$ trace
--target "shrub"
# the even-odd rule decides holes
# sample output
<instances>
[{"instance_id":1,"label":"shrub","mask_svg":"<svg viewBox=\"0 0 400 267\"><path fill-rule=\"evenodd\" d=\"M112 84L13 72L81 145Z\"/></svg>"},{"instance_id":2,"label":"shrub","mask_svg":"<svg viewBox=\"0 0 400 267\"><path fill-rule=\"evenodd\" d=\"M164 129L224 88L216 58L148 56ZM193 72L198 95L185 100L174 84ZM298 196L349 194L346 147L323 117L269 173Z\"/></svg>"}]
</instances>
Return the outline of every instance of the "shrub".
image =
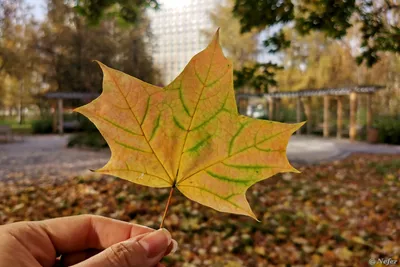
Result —
<instances>
[{"instance_id":1,"label":"shrub","mask_svg":"<svg viewBox=\"0 0 400 267\"><path fill-rule=\"evenodd\" d=\"M98 149L107 147L107 144L105 140L101 135L99 132L84 132L82 133L76 134L70 137L67 146L70 147L86 147Z\"/></svg>"},{"instance_id":2,"label":"shrub","mask_svg":"<svg viewBox=\"0 0 400 267\"><path fill-rule=\"evenodd\" d=\"M78 119L78 120L80 124L80 129L85 132L91 133L94 132L99 133L98 129L96 127L90 120L83 116L84 115L79 114Z\"/></svg>"},{"instance_id":3,"label":"shrub","mask_svg":"<svg viewBox=\"0 0 400 267\"><path fill-rule=\"evenodd\" d=\"M379 141L383 143L394 144L400 144L400 119L395 117L386 116L384 117L380 117L375 121L374 126L378 131L379 139Z\"/></svg>"},{"instance_id":4,"label":"shrub","mask_svg":"<svg viewBox=\"0 0 400 267\"><path fill-rule=\"evenodd\" d=\"M42 119L33 121L32 126L32 132L35 134L45 134L52 133L52 119L48 118L44 119Z\"/></svg>"}]
</instances>

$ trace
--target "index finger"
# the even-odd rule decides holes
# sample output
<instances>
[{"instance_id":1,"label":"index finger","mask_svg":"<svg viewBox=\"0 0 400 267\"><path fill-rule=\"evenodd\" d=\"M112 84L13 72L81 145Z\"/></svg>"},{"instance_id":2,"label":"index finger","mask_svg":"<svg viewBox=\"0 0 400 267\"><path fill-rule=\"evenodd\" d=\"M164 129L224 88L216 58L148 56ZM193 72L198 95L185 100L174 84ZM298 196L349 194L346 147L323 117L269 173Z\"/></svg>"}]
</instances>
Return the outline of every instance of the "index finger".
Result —
<instances>
[{"instance_id":1,"label":"index finger","mask_svg":"<svg viewBox=\"0 0 400 267\"><path fill-rule=\"evenodd\" d=\"M154 231L154 229L143 226L116 220L104 217L91 215L78 215L80 216L75 216L52 219L38 222L39 226L46 232L57 252L62 253L68 253L92 248L93 249L104 249L114 244L142 234Z\"/></svg>"}]
</instances>

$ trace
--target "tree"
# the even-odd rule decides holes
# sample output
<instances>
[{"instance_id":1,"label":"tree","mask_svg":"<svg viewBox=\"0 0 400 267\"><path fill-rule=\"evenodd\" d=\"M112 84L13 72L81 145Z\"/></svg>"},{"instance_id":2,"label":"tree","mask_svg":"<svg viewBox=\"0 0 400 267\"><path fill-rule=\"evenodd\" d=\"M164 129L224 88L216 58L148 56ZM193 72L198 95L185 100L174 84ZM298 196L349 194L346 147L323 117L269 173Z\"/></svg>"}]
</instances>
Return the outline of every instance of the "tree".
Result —
<instances>
[{"instance_id":1,"label":"tree","mask_svg":"<svg viewBox=\"0 0 400 267\"><path fill-rule=\"evenodd\" d=\"M210 13L210 18L214 26L212 30L204 30L204 33L210 40L215 33L214 28L221 28L220 37L220 42L222 47L228 58L234 62L234 68L239 69L248 64L255 62L258 51L258 45L257 32L253 30L245 33L241 33L241 26L239 21L231 12L234 4L234 0L230 0L223 4L218 4Z\"/></svg>"},{"instance_id":2,"label":"tree","mask_svg":"<svg viewBox=\"0 0 400 267\"><path fill-rule=\"evenodd\" d=\"M20 124L24 122L24 109L33 103L38 81L36 69L37 55L30 45L36 37L36 31L37 27L35 22L30 14L30 7L21 0L12 1L2 0L0 4L2 12L0 12L0 31L1 35L0 42L0 71L1 83L0 85L2 97L2 106L10 110L17 109Z\"/></svg>"},{"instance_id":3,"label":"tree","mask_svg":"<svg viewBox=\"0 0 400 267\"><path fill-rule=\"evenodd\" d=\"M48 85L52 90L65 91L96 92L100 91L102 77L97 65L91 61L98 60L108 65L152 83L156 77L154 69L144 41L145 36L149 34L147 21L145 17L138 19L135 24L122 27L113 18L101 21L98 25L88 25L84 18L78 15L73 8L62 0L49 0L47 21L41 25L41 37L37 43L37 48L41 52L45 70L44 74Z\"/></svg>"},{"instance_id":4,"label":"tree","mask_svg":"<svg viewBox=\"0 0 400 267\"><path fill-rule=\"evenodd\" d=\"M97 25L90 25L85 17L79 16L69 0L47 0L48 8L47 17L40 25L32 20L29 7L25 4L24 0L0 0L0 108L10 110L19 110L20 120L22 122L25 107L41 106L40 94L46 91L60 91L99 92L101 88L102 75L97 64L93 63L95 59L151 83L157 83L157 72L153 67L147 46L151 39L148 21L144 13L138 16L133 24L121 25L116 18L105 18Z\"/></svg>"},{"instance_id":5,"label":"tree","mask_svg":"<svg viewBox=\"0 0 400 267\"><path fill-rule=\"evenodd\" d=\"M75 10L81 15L87 18L89 24L93 25L97 24L104 19L109 18L116 18L119 23L124 24L134 24L142 18L142 14L145 9L150 7L156 9L160 6L156 0L105 0L101 1L95 0L75 0Z\"/></svg>"},{"instance_id":6,"label":"tree","mask_svg":"<svg viewBox=\"0 0 400 267\"><path fill-rule=\"evenodd\" d=\"M349 0L318 0L314 1L308 0L293 1L289 0L236 0L233 9L233 13L240 20L242 33L250 32L255 30L260 31L268 30L272 27L278 30L274 33L270 33L264 42L264 46L272 53L282 53L293 44L291 36L295 35L305 36L315 32L322 33L325 39L340 40L345 38L347 33L355 29L361 33L356 41L358 45L354 59L360 66L363 62L370 67L377 63L382 55L386 53L398 53L400 49L400 6L396 0L367 0L363 1ZM304 81L302 71L292 69L293 75ZM287 29L291 29L290 36ZM314 84L319 85L313 81L310 86ZM296 84L299 88L304 86Z\"/></svg>"},{"instance_id":7,"label":"tree","mask_svg":"<svg viewBox=\"0 0 400 267\"><path fill-rule=\"evenodd\" d=\"M350 87L364 85L384 85L385 89L375 94L373 104L375 112L382 115L396 115L400 114L400 55L394 55L388 52L381 52L381 58L374 66L370 67L364 65L357 65L356 60L357 46L356 42L359 38L360 32L355 29L349 31L345 37L340 40L327 39L323 33L319 32L313 32L306 36L302 36L292 29L286 29L285 34L291 41L291 46L281 51L283 69L276 72L276 79L280 89L285 91L290 90L295 91L303 89L310 89L340 87ZM318 118L320 114L320 109L322 102L314 100L312 109L315 110L315 116ZM362 103L360 107L360 112L364 112L363 108L366 103ZM361 97L358 99L365 102L365 98Z\"/></svg>"},{"instance_id":8,"label":"tree","mask_svg":"<svg viewBox=\"0 0 400 267\"><path fill-rule=\"evenodd\" d=\"M259 53L259 34L255 29L245 33L241 33L241 26L239 20L233 15L231 11L234 5L234 0L229 0L223 4L219 4L210 14L210 18L215 27L219 27L223 30L220 33L220 42L228 58L234 62L234 78L235 88L246 92L251 88L256 88L257 93L267 92L270 85L274 85L274 70L278 68L276 64L266 63L257 63L257 57ZM204 32L207 37L211 38L215 33L213 30L209 31L205 30Z\"/></svg>"},{"instance_id":9,"label":"tree","mask_svg":"<svg viewBox=\"0 0 400 267\"><path fill-rule=\"evenodd\" d=\"M314 32L306 36L300 35L292 29L286 29L284 34L290 38L292 45L282 51L282 61L283 71L278 71L276 78L280 88L284 90L294 90L333 87L338 87L359 85L357 79L356 71L358 67L351 52L350 46L347 42L334 40L326 38L325 34L318 32Z\"/></svg>"},{"instance_id":10,"label":"tree","mask_svg":"<svg viewBox=\"0 0 400 267\"><path fill-rule=\"evenodd\" d=\"M313 31L319 31L324 33L329 37L336 39L343 38L351 27L359 25L362 33L362 40L360 44L361 53L356 57L359 64L365 61L369 67L373 65L379 60L379 52L394 52L396 53L400 51L400 6L396 0L366 0L362 1L350 0L303 0L297 1L283 0L236 0L233 12L239 18L242 25L242 32L247 32L253 29L262 29L275 25L280 25L282 29L265 41L265 45L273 52L277 52L289 46L290 42L284 33L284 26L288 25L292 25L297 32L303 35L308 34Z\"/></svg>"}]
</instances>

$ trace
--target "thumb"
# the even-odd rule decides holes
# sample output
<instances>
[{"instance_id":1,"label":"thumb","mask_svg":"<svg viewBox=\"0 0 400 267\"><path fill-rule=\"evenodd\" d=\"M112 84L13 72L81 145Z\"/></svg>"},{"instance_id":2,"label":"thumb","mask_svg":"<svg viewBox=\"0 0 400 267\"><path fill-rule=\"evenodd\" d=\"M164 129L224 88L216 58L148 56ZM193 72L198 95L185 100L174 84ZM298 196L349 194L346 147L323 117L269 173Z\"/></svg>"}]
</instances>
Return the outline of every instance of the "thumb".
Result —
<instances>
[{"instance_id":1,"label":"thumb","mask_svg":"<svg viewBox=\"0 0 400 267\"><path fill-rule=\"evenodd\" d=\"M96 255L74 266L77 267L93 267L97 266L114 267L153 267L162 259L172 241L171 234L165 229L163 228L156 231L127 240L113 245Z\"/></svg>"}]
</instances>

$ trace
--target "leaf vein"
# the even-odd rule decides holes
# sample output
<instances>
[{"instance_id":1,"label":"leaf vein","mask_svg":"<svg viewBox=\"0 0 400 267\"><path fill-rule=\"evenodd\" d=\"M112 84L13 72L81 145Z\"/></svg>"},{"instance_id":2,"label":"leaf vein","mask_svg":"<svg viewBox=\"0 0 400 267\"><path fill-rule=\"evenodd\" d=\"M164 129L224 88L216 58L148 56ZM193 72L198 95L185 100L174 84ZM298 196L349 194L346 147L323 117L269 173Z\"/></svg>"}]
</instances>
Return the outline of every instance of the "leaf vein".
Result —
<instances>
[{"instance_id":1,"label":"leaf vein","mask_svg":"<svg viewBox=\"0 0 400 267\"><path fill-rule=\"evenodd\" d=\"M226 182L238 184L247 185L250 183L254 182L253 181L252 179L238 179L215 173L210 171L206 171L207 174L216 179Z\"/></svg>"},{"instance_id":2,"label":"leaf vein","mask_svg":"<svg viewBox=\"0 0 400 267\"><path fill-rule=\"evenodd\" d=\"M188 187L195 188L203 192L205 192L210 194L227 202L235 207L248 213L248 211L244 209L235 203L229 200L232 196L232 194L229 195L225 197L221 196L216 193L206 189L206 188L196 186L188 185L179 185L179 187ZM240 194L235 194L238 195Z\"/></svg>"},{"instance_id":3,"label":"leaf vein","mask_svg":"<svg viewBox=\"0 0 400 267\"><path fill-rule=\"evenodd\" d=\"M136 147L131 146L127 144L120 142L116 140L113 140L115 143L119 145L128 149L129 149L142 152L145 153L152 153L151 151L147 151L140 149Z\"/></svg>"},{"instance_id":4,"label":"leaf vein","mask_svg":"<svg viewBox=\"0 0 400 267\"><path fill-rule=\"evenodd\" d=\"M258 144L266 141L266 140L274 138L276 136L293 129L294 127L293 127L277 133L277 134L270 136L269 137L264 139L256 144L253 145L234 153L227 157L223 159L217 161L198 171L180 180L177 184L181 183L194 175L211 167L238 154L252 147L254 147Z\"/></svg>"},{"instance_id":5,"label":"leaf vein","mask_svg":"<svg viewBox=\"0 0 400 267\"><path fill-rule=\"evenodd\" d=\"M152 152L153 153L168 176L170 180L171 183L173 183L173 180L168 173L161 161L158 157L151 145L149 141L144 133L143 129L140 127L138 128L140 128L145 139ZM106 69L109 75L118 89L121 95L124 96L124 95L119 85L115 79L115 77ZM138 125L140 125L139 121L128 102L126 98L124 98L124 99L126 103L130 108L130 110ZM145 91L147 92L146 89ZM143 89L143 86L142 87Z\"/></svg>"}]
</instances>

